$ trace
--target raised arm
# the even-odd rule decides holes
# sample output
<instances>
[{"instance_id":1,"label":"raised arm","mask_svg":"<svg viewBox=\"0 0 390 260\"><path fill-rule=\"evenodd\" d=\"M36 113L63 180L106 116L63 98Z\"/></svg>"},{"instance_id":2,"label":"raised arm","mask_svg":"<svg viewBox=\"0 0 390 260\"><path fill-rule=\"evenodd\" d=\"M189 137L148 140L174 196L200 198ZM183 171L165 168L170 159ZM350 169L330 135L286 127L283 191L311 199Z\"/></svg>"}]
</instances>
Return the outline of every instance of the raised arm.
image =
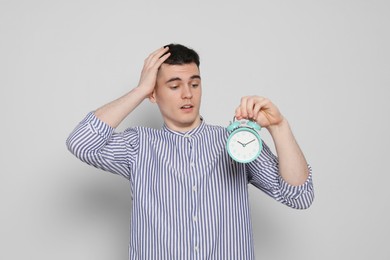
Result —
<instances>
[{"instance_id":1,"label":"raised arm","mask_svg":"<svg viewBox=\"0 0 390 260\"><path fill-rule=\"evenodd\" d=\"M156 84L157 73L160 66L170 55L167 48L161 48L150 54L145 61L138 86L123 96L101 107L94 112L89 113L76 127L71 133L67 139L66 143L69 151L81 160L89 164L101 169L122 175L128 178L130 173L130 166L137 151L138 140L136 130L130 129L121 133L115 133L114 130L126 116L134 110L143 100L151 95Z\"/></svg>"},{"instance_id":2,"label":"raised arm","mask_svg":"<svg viewBox=\"0 0 390 260\"><path fill-rule=\"evenodd\" d=\"M154 89L156 83L156 79L158 70L161 65L170 55L168 47L164 47L157 50L150 54L145 60L138 86L119 98L97 109L95 112L96 117L112 127L115 128L146 98L148 98L152 93Z\"/></svg>"},{"instance_id":3,"label":"raised arm","mask_svg":"<svg viewBox=\"0 0 390 260\"><path fill-rule=\"evenodd\" d=\"M241 103L236 110L236 119L253 119L260 125L269 131L274 141L279 163L279 173L284 180L291 185L297 186L305 183L309 175L309 169L305 158L296 140L286 119L282 115L279 110L270 100L263 97L255 96L249 96L241 98Z\"/></svg>"}]
</instances>

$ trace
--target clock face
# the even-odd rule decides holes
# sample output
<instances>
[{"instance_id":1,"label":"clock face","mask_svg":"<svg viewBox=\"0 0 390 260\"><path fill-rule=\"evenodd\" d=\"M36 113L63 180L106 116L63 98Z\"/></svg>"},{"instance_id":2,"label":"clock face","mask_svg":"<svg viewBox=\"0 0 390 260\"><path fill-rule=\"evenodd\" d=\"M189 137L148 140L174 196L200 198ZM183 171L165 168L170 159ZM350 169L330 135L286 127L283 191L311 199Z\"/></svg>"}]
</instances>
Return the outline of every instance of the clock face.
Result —
<instances>
[{"instance_id":1,"label":"clock face","mask_svg":"<svg viewBox=\"0 0 390 260\"><path fill-rule=\"evenodd\" d=\"M227 149L230 156L235 160L239 162L244 163L250 162L257 158L261 151L262 147L261 139L258 134L254 131L250 129L246 128L239 128L231 133L227 142Z\"/></svg>"}]
</instances>

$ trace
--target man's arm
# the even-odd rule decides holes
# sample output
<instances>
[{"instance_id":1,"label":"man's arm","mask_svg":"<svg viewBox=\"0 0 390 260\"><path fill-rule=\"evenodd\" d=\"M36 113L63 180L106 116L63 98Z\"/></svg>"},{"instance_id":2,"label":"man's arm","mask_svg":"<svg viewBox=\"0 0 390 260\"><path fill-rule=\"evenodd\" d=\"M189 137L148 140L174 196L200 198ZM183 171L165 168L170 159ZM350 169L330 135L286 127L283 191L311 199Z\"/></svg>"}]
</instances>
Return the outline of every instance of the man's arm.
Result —
<instances>
[{"instance_id":1,"label":"man's arm","mask_svg":"<svg viewBox=\"0 0 390 260\"><path fill-rule=\"evenodd\" d=\"M142 102L146 98L148 98L153 91L156 83L157 74L158 70L161 65L170 55L168 51L168 47L164 47L157 50L150 54L145 60L143 68L138 86L126 94L119 98L97 109L95 112L96 117L112 127L115 128Z\"/></svg>"},{"instance_id":2,"label":"man's arm","mask_svg":"<svg viewBox=\"0 0 390 260\"><path fill-rule=\"evenodd\" d=\"M309 169L305 158L296 140L286 119L282 115L276 106L269 100L265 98L257 96L250 96L241 98L241 104L236 110L236 118L241 119L245 118L254 120L260 125L268 130L273 138L279 162L279 173L284 180L291 185L296 186L304 184L309 175Z\"/></svg>"},{"instance_id":3,"label":"man's arm","mask_svg":"<svg viewBox=\"0 0 390 260\"><path fill-rule=\"evenodd\" d=\"M130 176L130 166L134 157L137 152L138 137L135 129L130 129L122 133L115 133L114 130L126 116L130 113L146 98L153 92L156 82L157 73L160 66L169 56L168 48L161 48L150 54L145 61L138 86L123 96L105 105L98 109L93 113L89 113L71 133L67 139L66 143L69 151L81 160L89 164L101 169L122 175L127 178Z\"/></svg>"}]
</instances>

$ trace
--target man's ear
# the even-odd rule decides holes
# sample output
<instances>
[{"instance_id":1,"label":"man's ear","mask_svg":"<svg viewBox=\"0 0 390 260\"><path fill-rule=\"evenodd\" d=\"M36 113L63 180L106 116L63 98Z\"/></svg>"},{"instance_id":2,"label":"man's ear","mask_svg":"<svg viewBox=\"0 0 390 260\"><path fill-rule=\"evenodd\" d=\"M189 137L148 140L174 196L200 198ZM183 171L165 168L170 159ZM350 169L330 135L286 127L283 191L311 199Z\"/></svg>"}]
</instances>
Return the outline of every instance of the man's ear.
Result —
<instances>
[{"instance_id":1,"label":"man's ear","mask_svg":"<svg viewBox=\"0 0 390 260\"><path fill-rule=\"evenodd\" d=\"M156 103L156 91L154 88L153 92L149 95L149 98L150 102L155 103Z\"/></svg>"}]
</instances>

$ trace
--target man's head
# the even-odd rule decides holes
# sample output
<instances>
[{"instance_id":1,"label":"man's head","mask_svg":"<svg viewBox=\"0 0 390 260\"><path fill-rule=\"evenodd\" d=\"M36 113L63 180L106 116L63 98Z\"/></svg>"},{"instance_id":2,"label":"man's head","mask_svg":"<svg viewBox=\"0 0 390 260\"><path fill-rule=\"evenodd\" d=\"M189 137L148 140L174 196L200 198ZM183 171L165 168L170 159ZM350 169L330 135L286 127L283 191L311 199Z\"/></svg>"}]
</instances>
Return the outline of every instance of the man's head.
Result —
<instances>
[{"instance_id":1,"label":"man's head","mask_svg":"<svg viewBox=\"0 0 390 260\"><path fill-rule=\"evenodd\" d=\"M195 51L179 44L170 44L168 51L170 55L160 67L157 75L156 86L150 98L150 100L158 105L166 125L173 130L184 132L190 130L199 125L201 121L199 113L201 100L201 80L199 68L199 56Z\"/></svg>"},{"instance_id":2,"label":"man's head","mask_svg":"<svg viewBox=\"0 0 390 260\"><path fill-rule=\"evenodd\" d=\"M169 47L169 51L170 55L167 60L164 61L164 64L175 65L182 65L186 64L195 63L199 69L200 63L199 55L193 50L185 46L178 44L170 44L163 47Z\"/></svg>"}]
</instances>

